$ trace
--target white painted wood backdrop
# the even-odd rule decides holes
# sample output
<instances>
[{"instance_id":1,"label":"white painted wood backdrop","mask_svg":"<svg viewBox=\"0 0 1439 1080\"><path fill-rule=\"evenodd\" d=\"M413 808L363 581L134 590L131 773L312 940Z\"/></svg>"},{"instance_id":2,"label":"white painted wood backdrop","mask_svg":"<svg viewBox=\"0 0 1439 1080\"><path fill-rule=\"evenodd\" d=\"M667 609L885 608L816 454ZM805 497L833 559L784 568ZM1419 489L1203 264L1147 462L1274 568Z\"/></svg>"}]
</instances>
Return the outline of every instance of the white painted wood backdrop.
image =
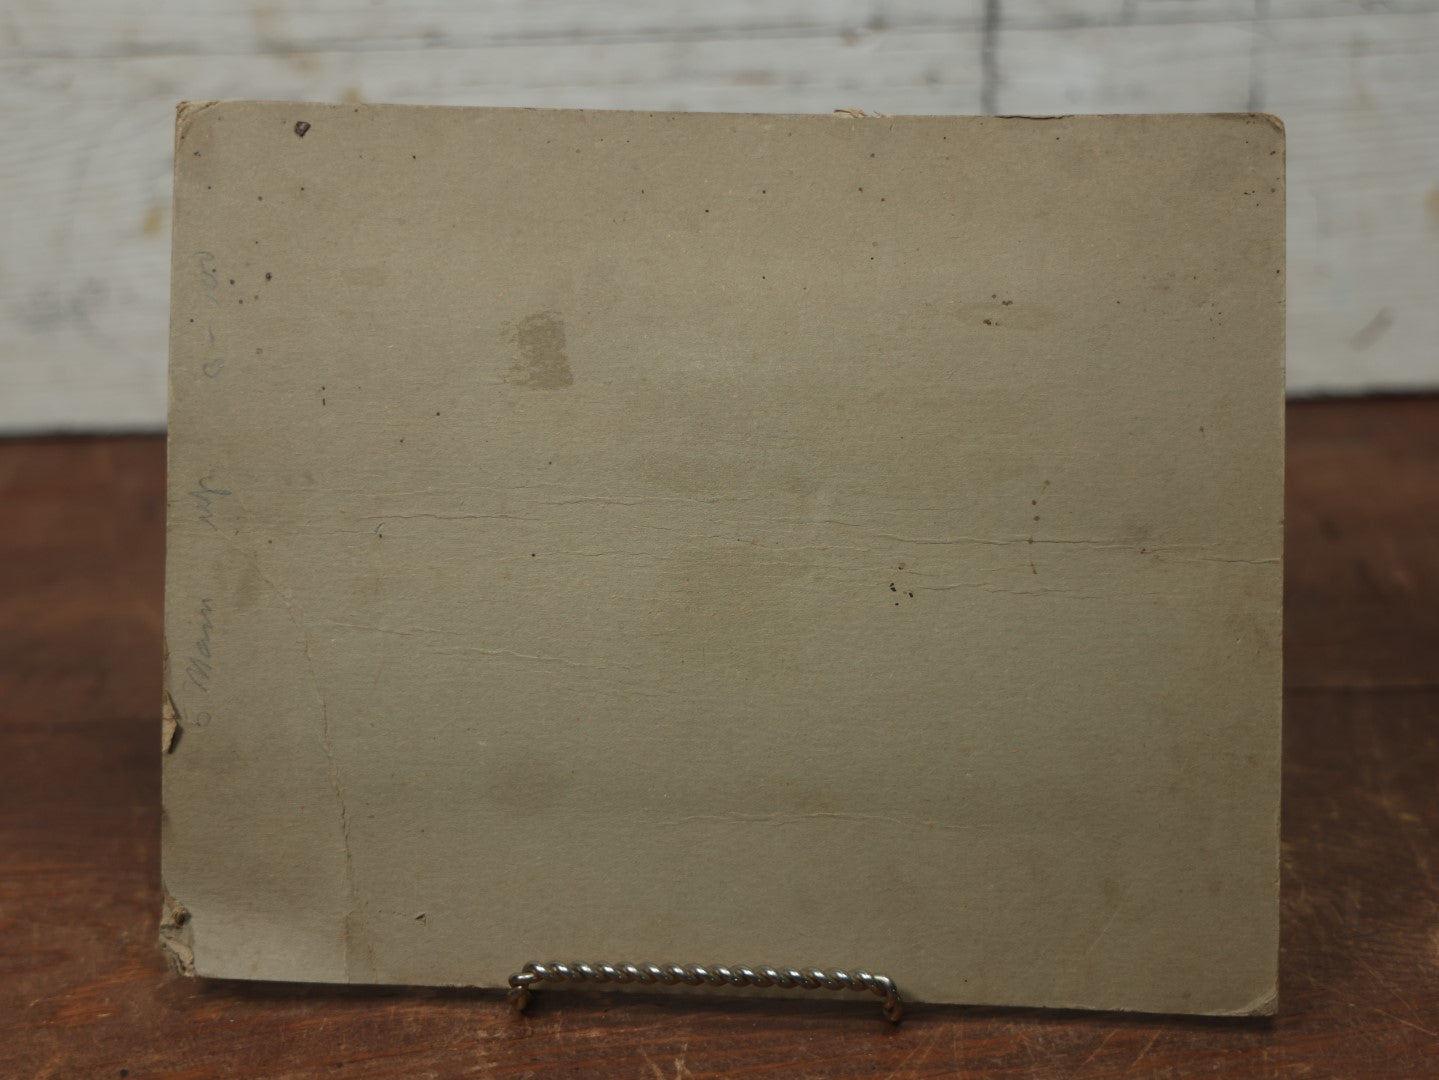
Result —
<instances>
[{"instance_id":1,"label":"white painted wood backdrop","mask_svg":"<svg viewBox=\"0 0 1439 1080\"><path fill-rule=\"evenodd\" d=\"M255 98L752 111L828 111L840 106L892 113L1272 110L1289 131L1290 390L1299 393L1439 387L1439 0L707 0L312 0L309 4L234 0L2 0L0 16L0 431L154 429L164 422L171 131L174 104L180 99Z\"/></svg>"}]
</instances>

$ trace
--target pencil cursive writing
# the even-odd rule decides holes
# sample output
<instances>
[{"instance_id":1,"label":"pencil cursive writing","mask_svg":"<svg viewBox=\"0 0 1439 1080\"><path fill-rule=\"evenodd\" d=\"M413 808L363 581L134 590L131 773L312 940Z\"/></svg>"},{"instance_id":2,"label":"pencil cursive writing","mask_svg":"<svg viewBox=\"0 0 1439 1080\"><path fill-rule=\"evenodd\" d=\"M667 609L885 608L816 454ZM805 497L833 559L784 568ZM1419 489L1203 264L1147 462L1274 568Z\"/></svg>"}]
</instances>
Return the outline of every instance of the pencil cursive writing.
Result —
<instances>
[{"instance_id":1,"label":"pencil cursive writing","mask_svg":"<svg viewBox=\"0 0 1439 1080\"><path fill-rule=\"evenodd\" d=\"M215 266L216 256L207 250L193 253L201 274L204 288L204 296L211 306L221 306L219 277ZM212 320L206 320L204 327L207 338L206 358L201 365L201 371L208 378L216 378L224 368L226 361L224 356L218 353L216 337Z\"/></svg>"},{"instance_id":2,"label":"pencil cursive writing","mask_svg":"<svg viewBox=\"0 0 1439 1080\"><path fill-rule=\"evenodd\" d=\"M208 693L212 670L211 632L214 626L212 617L213 609L213 599L202 599L199 611L200 627L200 635L195 641L185 669L186 682L203 693Z\"/></svg>"},{"instance_id":3,"label":"pencil cursive writing","mask_svg":"<svg viewBox=\"0 0 1439 1080\"><path fill-rule=\"evenodd\" d=\"M199 520L213 529L217 528L213 519L215 499L231 495L229 490L212 486L212 478L207 476L199 479L196 489L188 493L189 497L194 500L198 511Z\"/></svg>"}]
</instances>

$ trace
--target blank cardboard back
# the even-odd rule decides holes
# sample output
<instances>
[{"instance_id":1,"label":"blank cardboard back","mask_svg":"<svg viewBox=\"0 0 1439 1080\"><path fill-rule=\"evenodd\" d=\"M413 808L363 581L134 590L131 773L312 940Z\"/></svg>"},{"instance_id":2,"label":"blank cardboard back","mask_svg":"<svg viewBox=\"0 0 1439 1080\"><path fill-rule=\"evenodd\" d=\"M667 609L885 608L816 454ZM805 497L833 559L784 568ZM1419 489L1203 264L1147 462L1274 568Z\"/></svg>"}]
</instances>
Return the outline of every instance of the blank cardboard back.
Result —
<instances>
[{"instance_id":1,"label":"blank cardboard back","mask_svg":"<svg viewBox=\"0 0 1439 1080\"><path fill-rule=\"evenodd\" d=\"M171 375L164 872L171 905L163 935L178 965L202 976L498 986L526 960L646 960L868 967L920 1000L1215 1013L1273 1011L1277 944L1283 368L1283 131L1254 115L1024 118L707 115L224 102L183 106L178 119Z\"/></svg>"}]
</instances>

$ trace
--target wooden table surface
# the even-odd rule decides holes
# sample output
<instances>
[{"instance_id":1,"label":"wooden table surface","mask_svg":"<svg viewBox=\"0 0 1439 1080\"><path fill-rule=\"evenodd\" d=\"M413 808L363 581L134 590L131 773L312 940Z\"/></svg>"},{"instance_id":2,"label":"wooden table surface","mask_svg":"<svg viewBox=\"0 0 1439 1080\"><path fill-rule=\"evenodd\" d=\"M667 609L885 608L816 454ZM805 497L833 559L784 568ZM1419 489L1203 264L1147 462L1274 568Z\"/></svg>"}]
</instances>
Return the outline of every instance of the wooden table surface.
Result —
<instances>
[{"instance_id":1,"label":"wooden table surface","mask_svg":"<svg viewBox=\"0 0 1439 1080\"><path fill-rule=\"evenodd\" d=\"M0 1077L102 1077L773 1076L1439 1076L1439 399L1294 404L1289 410L1281 1003L1275 1020L1216 1020L919 1005L897 1030L884 1023L871 999L783 1002L653 995L538 994L527 1018L512 1017L499 993L298 986L188 980L171 974L158 949L159 724L164 445L160 437L0 441L0 1046Z\"/></svg>"}]
</instances>

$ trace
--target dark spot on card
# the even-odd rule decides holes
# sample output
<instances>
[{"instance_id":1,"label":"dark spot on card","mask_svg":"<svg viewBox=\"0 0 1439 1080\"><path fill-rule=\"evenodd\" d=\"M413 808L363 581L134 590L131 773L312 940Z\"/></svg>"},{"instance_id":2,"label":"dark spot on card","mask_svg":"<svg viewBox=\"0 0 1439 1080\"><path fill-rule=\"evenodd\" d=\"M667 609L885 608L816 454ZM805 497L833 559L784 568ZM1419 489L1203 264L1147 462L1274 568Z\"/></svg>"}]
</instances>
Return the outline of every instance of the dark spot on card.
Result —
<instances>
[{"instance_id":1,"label":"dark spot on card","mask_svg":"<svg viewBox=\"0 0 1439 1080\"><path fill-rule=\"evenodd\" d=\"M507 379L511 384L535 389L554 390L573 386L574 379L567 356L565 328L561 316L554 312L540 312L526 317L518 322L513 329L513 339L517 355Z\"/></svg>"},{"instance_id":2,"label":"dark spot on card","mask_svg":"<svg viewBox=\"0 0 1439 1080\"><path fill-rule=\"evenodd\" d=\"M295 123L294 127L294 131L297 136L303 138L312 126L307 121L301 120Z\"/></svg>"}]
</instances>

